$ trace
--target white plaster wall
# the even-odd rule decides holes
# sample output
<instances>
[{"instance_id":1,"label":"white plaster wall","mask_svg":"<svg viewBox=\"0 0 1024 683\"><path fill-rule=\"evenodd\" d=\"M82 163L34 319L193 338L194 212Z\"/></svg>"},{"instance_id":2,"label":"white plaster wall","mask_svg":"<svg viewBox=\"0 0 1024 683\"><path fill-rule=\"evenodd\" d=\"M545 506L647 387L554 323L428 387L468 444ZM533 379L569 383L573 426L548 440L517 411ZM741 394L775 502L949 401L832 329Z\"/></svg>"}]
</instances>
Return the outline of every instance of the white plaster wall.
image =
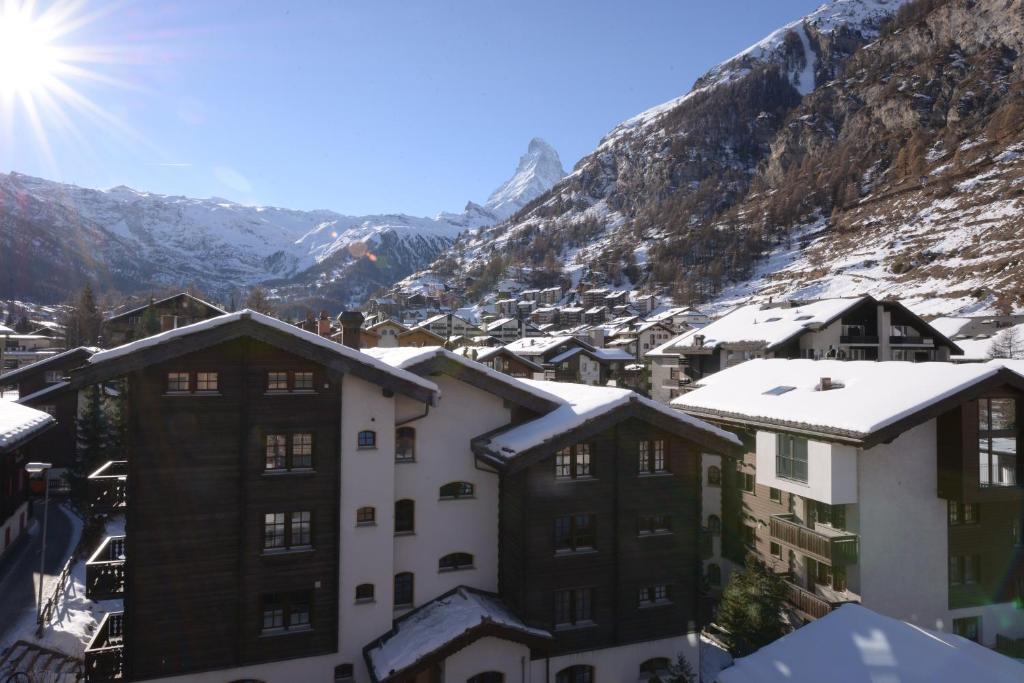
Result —
<instances>
[{"instance_id":1,"label":"white plaster wall","mask_svg":"<svg viewBox=\"0 0 1024 683\"><path fill-rule=\"evenodd\" d=\"M906 432L890 444L878 446L861 452L859 474L860 501L858 506L859 546L859 586L863 604L871 609L925 627L950 631L951 623L948 607L948 538L946 502L937 496L936 446L936 421L931 420Z\"/></svg>"},{"instance_id":2,"label":"white plaster wall","mask_svg":"<svg viewBox=\"0 0 1024 683\"><path fill-rule=\"evenodd\" d=\"M841 322L838 320L819 330L805 334L800 339L799 344L801 352L805 352L808 349L812 349L819 355L823 357L827 354L830 346L834 347L837 353L840 345L841 331Z\"/></svg>"},{"instance_id":3,"label":"white plaster wall","mask_svg":"<svg viewBox=\"0 0 1024 683\"><path fill-rule=\"evenodd\" d=\"M651 359L651 395L653 399L666 404L670 402L670 389L675 387L668 385L677 383L674 381L670 380L670 368L676 366L677 362L676 358L669 358L655 357Z\"/></svg>"},{"instance_id":4,"label":"white plaster wall","mask_svg":"<svg viewBox=\"0 0 1024 683\"><path fill-rule=\"evenodd\" d=\"M19 538L23 530L21 525L21 521L23 514L25 517L25 530L28 526L28 519L27 515L28 507L28 502L25 502L17 508L11 516L4 520L0 527L0 556L1 558L10 546L5 544L6 535L9 529L10 535L10 545L13 545Z\"/></svg>"},{"instance_id":5,"label":"white plaster wall","mask_svg":"<svg viewBox=\"0 0 1024 683\"><path fill-rule=\"evenodd\" d=\"M590 385L595 385L599 383L600 379L600 366L598 362L583 355L580 357L580 376L582 383Z\"/></svg>"},{"instance_id":6,"label":"white plaster wall","mask_svg":"<svg viewBox=\"0 0 1024 683\"><path fill-rule=\"evenodd\" d=\"M380 387L347 374L343 380L341 428L341 490L339 612L339 651L335 663L349 662L354 663L357 681L369 680L362 657L362 647L390 629L393 616L393 577L396 572L394 557L393 516L395 495L394 486L394 429L397 399L384 397ZM356 509L368 505L376 507L376 526L356 528ZM355 586L371 582L375 587L375 603L354 604ZM377 431L377 449L359 450L357 444L357 433L365 428Z\"/></svg>"},{"instance_id":7,"label":"white plaster wall","mask_svg":"<svg viewBox=\"0 0 1024 683\"><path fill-rule=\"evenodd\" d=\"M758 431L756 438L756 479L758 483L828 504L845 504L856 503L858 499L857 450L851 446L808 440L808 481L804 483L776 476L776 433L767 431Z\"/></svg>"},{"instance_id":8,"label":"white plaster wall","mask_svg":"<svg viewBox=\"0 0 1024 683\"><path fill-rule=\"evenodd\" d=\"M510 412L500 398L445 375L430 378L440 386L442 394L438 406L432 407L427 417L407 424L416 429L416 462L395 464L393 451L381 454L392 463L395 482L394 500L409 498L416 502L415 534L392 537L396 572L410 571L415 574L415 604L420 605L459 585L467 585L489 591L497 591L498 513L498 478L496 474L477 467L470 445L471 438L510 423ZM438 572L438 559L451 552L468 552L474 556L474 569ZM453 481L466 481L475 485L475 498L439 501L439 487ZM401 408L401 419L424 412L421 405Z\"/></svg>"},{"instance_id":9,"label":"white plaster wall","mask_svg":"<svg viewBox=\"0 0 1024 683\"><path fill-rule=\"evenodd\" d=\"M581 652L545 659L534 660L531 667L532 675L527 679L529 683L554 683L557 673L566 667L578 664L594 666L594 679L600 683L631 683L638 680L641 663L651 658L664 657L674 662L680 653L684 654L693 667L694 671L699 671L698 660L698 638L696 632L677 637L643 642L616 647Z\"/></svg>"},{"instance_id":10,"label":"white plaster wall","mask_svg":"<svg viewBox=\"0 0 1024 683\"><path fill-rule=\"evenodd\" d=\"M1013 638L1024 638L1024 619L1021 615L1021 610L1012 603L1003 603L951 610L949 614L948 624L944 625L943 630L952 631L952 619L980 616L982 621L981 630L981 643L988 647L995 647L997 634Z\"/></svg>"},{"instance_id":11,"label":"white plaster wall","mask_svg":"<svg viewBox=\"0 0 1024 683\"><path fill-rule=\"evenodd\" d=\"M505 683L516 683L529 680L531 665L529 648L522 644L493 637L485 637L474 642L467 647L446 658L443 664L443 673L442 680L446 683L463 683L473 676L488 671L496 671L505 675Z\"/></svg>"}]
</instances>

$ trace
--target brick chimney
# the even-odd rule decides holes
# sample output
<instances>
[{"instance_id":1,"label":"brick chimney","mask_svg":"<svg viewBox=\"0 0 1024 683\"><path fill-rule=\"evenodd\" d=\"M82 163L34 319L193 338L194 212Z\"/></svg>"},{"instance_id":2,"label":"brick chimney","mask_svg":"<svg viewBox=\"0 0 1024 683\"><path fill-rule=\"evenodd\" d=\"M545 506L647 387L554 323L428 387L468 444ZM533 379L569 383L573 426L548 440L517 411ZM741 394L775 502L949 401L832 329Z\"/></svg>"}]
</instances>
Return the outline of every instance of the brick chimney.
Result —
<instances>
[{"instance_id":1,"label":"brick chimney","mask_svg":"<svg viewBox=\"0 0 1024 683\"><path fill-rule=\"evenodd\" d=\"M830 377L821 377L820 381L819 390L822 391L828 391L833 388L832 381Z\"/></svg>"},{"instance_id":2,"label":"brick chimney","mask_svg":"<svg viewBox=\"0 0 1024 683\"><path fill-rule=\"evenodd\" d=\"M322 310L319 317L317 331L320 336L329 337L331 334L331 320L326 310Z\"/></svg>"},{"instance_id":3,"label":"brick chimney","mask_svg":"<svg viewBox=\"0 0 1024 683\"><path fill-rule=\"evenodd\" d=\"M364 317L362 313L358 311L344 311L339 315L338 319L342 327L342 343L346 346L358 350L360 347L361 326L364 321Z\"/></svg>"}]
</instances>

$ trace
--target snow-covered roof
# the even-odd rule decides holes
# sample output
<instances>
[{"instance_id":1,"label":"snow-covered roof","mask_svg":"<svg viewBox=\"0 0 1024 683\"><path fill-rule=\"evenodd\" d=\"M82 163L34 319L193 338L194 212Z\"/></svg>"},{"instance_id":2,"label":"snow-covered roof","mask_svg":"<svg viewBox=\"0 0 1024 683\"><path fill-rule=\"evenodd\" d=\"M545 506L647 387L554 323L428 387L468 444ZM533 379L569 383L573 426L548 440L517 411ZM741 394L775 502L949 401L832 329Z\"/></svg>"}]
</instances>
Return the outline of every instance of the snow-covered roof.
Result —
<instances>
[{"instance_id":1,"label":"snow-covered roof","mask_svg":"<svg viewBox=\"0 0 1024 683\"><path fill-rule=\"evenodd\" d=\"M48 413L9 401L0 401L0 452L11 450L22 443L36 433L56 424L56 420Z\"/></svg>"},{"instance_id":2,"label":"snow-covered roof","mask_svg":"<svg viewBox=\"0 0 1024 683\"><path fill-rule=\"evenodd\" d=\"M521 620L496 596L465 587L460 587L397 619L391 631L365 650L365 657L376 681L386 681L410 669L464 636L483 626L498 626L507 634L518 633L527 638L549 640L552 636L548 631L529 627Z\"/></svg>"},{"instance_id":3,"label":"snow-covered roof","mask_svg":"<svg viewBox=\"0 0 1024 683\"><path fill-rule=\"evenodd\" d=\"M736 308L720 318L701 328L685 332L674 340L678 346L694 346L696 335L703 335L705 346L712 347L725 343L741 343L745 342L762 343L768 348L784 343L807 330L827 324L864 301L866 297L826 299L791 307L778 307L764 308L759 304L752 304Z\"/></svg>"},{"instance_id":4,"label":"snow-covered roof","mask_svg":"<svg viewBox=\"0 0 1024 683\"><path fill-rule=\"evenodd\" d=\"M494 357L500 355L507 355L514 356L517 360L539 372L543 372L543 366L540 365L526 357L518 355L502 346L490 347L478 349L477 361L483 363L490 360Z\"/></svg>"},{"instance_id":5,"label":"snow-covered roof","mask_svg":"<svg viewBox=\"0 0 1024 683\"><path fill-rule=\"evenodd\" d=\"M180 292L180 293L169 296L159 300L149 302L143 305L139 306L117 313L113 314L105 320L110 321L142 311L150 306L156 306L180 297L186 297L200 304L222 313L226 313L223 309L213 304L200 299L186 292Z\"/></svg>"},{"instance_id":6,"label":"snow-covered roof","mask_svg":"<svg viewBox=\"0 0 1024 683\"><path fill-rule=\"evenodd\" d=\"M697 388L674 399L671 406L702 416L714 415L745 421L775 423L814 432L863 439L877 431L995 375L1003 366L997 363L959 364L936 362L925 363L794 359L754 359L710 375L701 380ZM835 388L825 391L818 390L822 378L829 378Z\"/></svg>"},{"instance_id":7,"label":"snow-covered roof","mask_svg":"<svg viewBox=\"0 0 1024 683\"><path fill-rule=\"evenodd\" d=\"M0 324L0 334L4 334L5 335L14 333L13 329L4 325Z\"/></svg>"},{"instance_id":8,"label":"snow-covered roof","mask_svg":"<svg viewBox=\"0 0 1024 683\"><path fill-rule=\"evenodd\" d=\"M716 679L718 683L792 683L796 681L827 681L831 683L861 683L867 681L890 681L902 683L959 683L965 681L984 681L988 683L1015 683L1024 680L1024 664L959 636L923 628L883 615L857 604L847 604L781 638L750 655L736 660L733 666L722 670Z\"/></svg>"},{"instance_id":9,"label":"snow-covered roof","mask_svg":"<svg viewBox=\"0 0 1024 683\"><path fill-rule=\"evenodd\" d=\"M503 317L505 318L500 318L491 322L486 325L486 329L489 330L502 327L503 326L510 323L515 323L518 327L518 320L513 318Z\"/></svg>"},{"instance_id":10,"label":"snow-covered roof","mask_svg":"<svg viewBox=\"0 0 1024 683\"><path fill-rule=\"evenodd\" d=\"M141 350L165 344L194 333L212 329L248 318L257 323L294 336L308 343L319 346L355 362L365 364L436 393L440 391L435 384L414 374L397 368L381 361L363 351L356 350L272 317L247 309L211 318L134 341L108 350L97 352L88 359L89 364L94 365L110 361Z\"/></svg>"},{"instance_id":11,"label":"snow-covered roof","mask_svg":"<svg viewBox=\"0 0 1024 683\"><path fill-rule=\"evenodd\" d=\"M620 348L596 348L593 352L596 356L603 360L610 361L620 361L635 360L634 355Z\"/></svg>"},{"instance_id":12,"label":"snow-covered roof","mask_svg":"<svg viewBox=\"0 0 1024 683\"><path fill-rule=\"evenodd\" d=\"M990 333L982 333L975 336L967 336L956 339L955 344L963 350L963 355L955 358L956 361L971 361L988 360L990 352L994 351L993 345L1000 340L1000 335L1007 334L1015 334L1017 350L1018 354L1024 350L1024 322L1010 327L999 328Z\"/></svg>"},{"instance_id":13,"label":"snow-covered roof","mask_svg":"<svg viewBox=\"0 0 1024 683\"><path fill-rule=\"evenodd\" d=\"M22 397L18 397L18 403L23 404L27 404L36 401L49 395L59 393L65 389L70 383L66 381L61 381L47 386L37 391Z\"/></svg>"},{"instance_id":14,"label":"snow-covered roof","mask_svg":"<svg viewBox=\"0 0 1024 683\"><path fill-rule=\"evenodd\" d=\"M521 453L541 445L631 402L635 402L655 410L672 419L706 431L711 435L740 446L740 440L732 433L642 396L628 389L584 385L580 384L520 379L519 382L556 397L562 405L548 414L490 436L480 442L491 452L506 460L511 460Z\"/></svg>"},{"instance_id":15,"label":"snow-covered roof","mask_svg":"<svg viewBox=\"0 0 1024 683\"><path fill-rule=\"evenodd\" d=\"M541 337L527 337L516 340L509 343L504 347L518 355L531 356L541 355L561 345L569 342L578 341L572 335L557 335L559 336Z\"/></svg>"},{"instance_id":16,"label":"snow-covered roof","mask_svg":"<svg viewBox=\"0 0 1024 683\"><path fill-rule=\"evenodd\" d=\"M930 321L929 325L944 336L948 338L952 339L965 327L973 320L971 318L961 317L939 317Z\"/></svg>"},{"instance_id":17,"label":"snow-covered roof","mask_svg":"<svg viewBox=\"0 0 1024 683\"><path fill-rule=\"evenodd\" d=\"M0 385L16 383L21 377L39 370L43 370L57 362L71 357L75 355L82 355L83 359L100 351L100 347L80 346L47 357L16 369L4 374L0 375Z\"/></svg>"}]
</instances>

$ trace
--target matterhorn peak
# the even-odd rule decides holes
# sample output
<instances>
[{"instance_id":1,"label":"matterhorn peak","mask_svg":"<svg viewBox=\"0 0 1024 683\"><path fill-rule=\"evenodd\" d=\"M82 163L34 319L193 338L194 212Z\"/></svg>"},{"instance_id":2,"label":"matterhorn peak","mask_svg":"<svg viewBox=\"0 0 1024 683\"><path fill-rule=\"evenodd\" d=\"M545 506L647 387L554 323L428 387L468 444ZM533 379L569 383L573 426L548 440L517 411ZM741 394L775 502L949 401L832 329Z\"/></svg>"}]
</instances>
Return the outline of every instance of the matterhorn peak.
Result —
<instances>
[{"instance_id":1,"label":"matterhorn peak","mask_svg":"<svg viewBox=\"0 0 1024 683\"><path fill-rule=\"evenodd\" d=\"M526 154L521 155L515 174L491 194L483 207L503 220L509 217L528 203L551 188L566 175L557 152L551 145L541 138L535 136L529 143Z\"/></svg>"}]
</instances>

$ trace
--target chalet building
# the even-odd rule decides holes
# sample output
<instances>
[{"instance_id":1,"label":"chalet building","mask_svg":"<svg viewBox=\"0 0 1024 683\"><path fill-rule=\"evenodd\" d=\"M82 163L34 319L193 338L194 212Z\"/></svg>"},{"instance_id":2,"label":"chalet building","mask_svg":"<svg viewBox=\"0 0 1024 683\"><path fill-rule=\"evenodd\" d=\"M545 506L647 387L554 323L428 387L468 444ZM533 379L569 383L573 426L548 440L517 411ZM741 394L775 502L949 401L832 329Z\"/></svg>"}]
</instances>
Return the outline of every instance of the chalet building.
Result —
<instances>
[{"instance_id":1,"label":"chalet building","mask_svg":"<svg viewBox=\"0 0 1024 683\"><path fill-rule=\"evenodd\" d=\"M324 337L331 337L338 331L333 325L330 316L326 310L321 310L318 316L311 311L307 312L305 319L297 324L300 328Z\"/></svg>"},{"instance_id":2,"label":"chalet building","mask_svg":"<svg viewBox=\"0 0 1024 683\"><path fill-rule=\"evenodd\" d=\"M0 334L0 372L14 370L37 362L53 355L63 350L61 339L56 339L49 335L33 334Z\"/></svg>"},{"instance_id":3,"label":"chalet building","mask_svg":"<svg viewBox=\"0 0 1024 683\"><path fill-rule=\"evenodd\" d=\"M368 314L377 316L383 319L395 318L401 314L402 306L396 299L389 297L379 297L370 299L367 303L367 310Z\"/></svg>"},{"instance_id":4,"label":"chalet building","mask_svg":"<svg viewBox=\"0 0 1024 683\"><path fill-rule=\"evenodd\" d=\"M425 327L415 327L398 334L398 347L425 347L442 345L446 343L447 338L432 332Z\"/></svg>"},{"instance_id":5,"label":"chalet building","mask_svg":"<svg viewBox=\"0 0 1024 683\"><path fill-rule=\"evenodd\" d=\"M366 330L379 336L376 344L362 344L361 347L372 346L370 345L388 348L399 346L399 335L405 332L407 332L411 329L392 319L388 319L369 326Z\"/></svg>"},{"instance_id":6,"label":"chalet building","mask_svg":"<svg viewBox=\"0 0 1024 683\"><path fill-rule=\"evenodd\" d=\"M530 319L535 325L556 324L560 322L560 308L549 306L544 306L533 309L530 315Z\"/></svg>"},{"instance_id":7,"label":"chalet building","mask_svg":"<svg viewBox=\"0 0 1024 683\"><path fill-rule=\"evenodd\" d=\"M544 366L516 354L504 347L500 346L495 348L479 349L474 360L499 372L518 378L535 378L539 375L544 376Z\"/></svg>"},{"instance_id":8,"label":"chalet building","mask_svg":"<svg viewBox=\"0 0 1024 683\"><path fill-rule=\"evenodd\" d=\"M508 343L521 338L542 336L545 334L535 326L525 319L504 318L500 318L491 322L486 325L486 333L496 338L502 343Z\"/></svg>"},{"instance_id":9,"label":"chalet building","mask_svg":"<svg viewBox=\"0 0 1024 683\"><path fill-rule=\"evenodd\" d=\"M57 419L56 427L36 437L35 446L45 460L54 466L47 473L52 485L63 486L64 475L73 464L77 449L76 420L80 411L80 392L68 390L66 379L71 370L82 365L89 357L101 349L83 346L60 353L0 376L0 387L15 387L18 392L18 403L44 412Z\"/></svg>"},{"instance_id":10,"label":"chalet building","mask_svg":"<svg viewBox=\"0 0 1024 683\"><path fill-rule=\"evenodd\" d=\"M868 295L863 297L827 299L806 303L790 302L774 305L748 305L737 308L705 327L690 330L647 352L646 356L651 362L651 396L657 400L668 402L688 388L690 384L718 371L755 358L796 358L858 360L946 361L963 352L957 345L897 301L877 301Z\"/></svg>"},{"instance_id":11,"label":"chalet building","mask_svg":"<svg viewBox=\"0 0 1024 683\"><path fill-rule=\"evenodd\" d=\"M606 385L611 378L622 379L626 366L632 364L634 360L628 353L616 349L596 348L580 345L569 349L551 358L549 364L553 371L555 381L570 382L589 385Z\"/></svg>"},{"instance_id":12,"label":"chalet building","mask_svg":"<svg viewBox=\"0 0 1024 683\"><path fill-rule=\"evenodd\" d=\"M704 313L696 309L689 307L676 307L651 315L648 319L667 323L678 334L695 327L702 327L709 324L713 321L711 317Z\"/></svg>"},{"instance_id":13,"label":"chalet building","mask_svg":"<svg viewBox=\"0 0 1024 683\"><path fill-rule=\"evenodd\" d=\"M239 681L529 681L632 680L654 664L692 653L700 572L698 543L700 453L739 457L739 440L730 433L624 390L519 380L437 347L353 349L256 313L244 310L96 354L71 375L72 386L125 377L129 396L125 463L117 486L97 489L99 505L124 502L128 531L120 560L124 611L105 618L85 653L87 680Z\"/></svg>"},{"instance_id":14,"label":"chalet building","mask_svg":"<svg viewBox=\"0 0 1024 683\"><path fill-rule=\"evenodd\" d=\"M1003 352L1011 351L1015 344L1017 355L1024 353L1024 315L992 315L969 317L944 317L931 320L929 324L959 346L965 353L950 359L956 362L972 362L987 361L995 355L1000 355L1000 349L996 348L997 342L1004 347ZM1013 343L1006 343L1001 335L1012 335Z\"/></svg>"},{"instance_id":15,"label":"chalet building","mask_svg":"<svg viewBox=\"0 0 1024 683\"><path fill-rule=\"evenodd\" d=\"M856 601L876 611L927 628L956 633L990 646L1024 637L1019 601L1024 597L1024 472L1017 451L1024 408L1024 362L977 364L788 360L754 360L704 378L697 389L674 399L672 406L731 429L745 442L743 457L705 457L704 524L717 539L705 573L710 584L721 585L729 568L751 551L788 578L790 602L807 618L820 617L844 603Z\"/></svg>"},{"instance_id":16,"label":"chalet building","mask_svg":"<svg viewBox=\"0 0 1024 683\"><path fill-rule=\"evenodd\" d=\"M645 321L636 326L635 330L632 330L630 335L636 338L636 356L637 360L643 360L646 353L668 341L675 336L674 330L666 323L659 321Z\"/></svg>"},{"instance_id":17,"label":"chalet building","mask_svg":"<svg viewBox=\"0 0 1024 683\"><path fill-rule=\"evenodd\" d=\"M187 293L183 292L178 294L118 313L109 317L104 321L102 331L105 346L115 346L146 335L141 326L144 316L151 311L159 321L159 331L165 331L222 315L226 312L214 305L199 299Z\"/></svg>"},{"instance_id":18,"label":"chalet building","mask_svg":"<svg viewBox=\"0 0 1024 683\"><path fill-rule=\"evenodd\" d=\"M25 465L32 460L46 456L46 451L36 448L36 441L57 423L48 413L0 399L0 561L4 558L7 552L26 532L29 520L29 486Z\"/></svg>"},{"instance_id":19,"label":"chalet building","mask_svg":"<svg viewBox=\"0 0 1024 683\"><path fill-rule=\"evenodd\" d=\"M451 313L442 313L427 319L417 326L445 339L456 336L476 336L483 333L479 326L470 322L459 316Z\"/></svg>"}]
</instances>

